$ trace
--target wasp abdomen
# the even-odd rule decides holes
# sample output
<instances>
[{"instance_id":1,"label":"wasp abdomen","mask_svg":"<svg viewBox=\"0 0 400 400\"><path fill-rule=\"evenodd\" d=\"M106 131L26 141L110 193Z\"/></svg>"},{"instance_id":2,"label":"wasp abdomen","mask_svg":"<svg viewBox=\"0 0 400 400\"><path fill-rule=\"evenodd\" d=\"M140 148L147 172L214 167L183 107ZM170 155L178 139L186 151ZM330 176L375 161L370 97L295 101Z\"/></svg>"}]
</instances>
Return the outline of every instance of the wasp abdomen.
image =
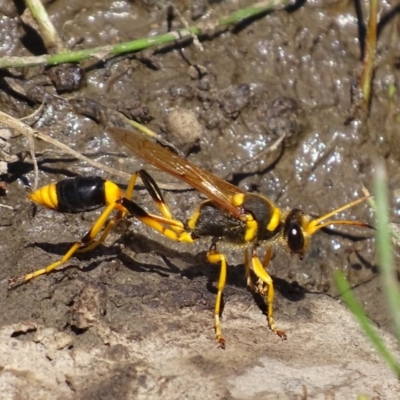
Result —
<instances>
[{"instance_id":1,"label":"wasp abdomen","mask_svg":"<svg viewBox=\"0 0 400 400\"><path fill-rule=\"evenodd\" d=\"M28 195L29 199L45 207L64 213L79 213L94 210L107 205L118 202L122 199L123 193L117 184L111 181L95 176L84 177L80 176L79 177L69 178L63 180L40 188Z\"/></svg>"},{"instance_id":2,"label":"wasp abdomen","mask_svg":"<svg viewBox=\"0 0 400 400\"><path fill-rule=\"evenodd\" d=\"M56 184L56 191L58 200L57 211L65 213L76 213L90 211L102 207L106 204L104 186L105 180L97 176L81 177L77 177L66 179L61 181Z\"/></svg>"},{"instance_id":3,"label":"wasp abdomen","mask_svg":"<svg viewBox=\"0 0 400 400\"><path fill-rule=\"evenodd\" d=\"M105 191L105 180L99 177L93 176L88 177L77 177L65 179L56 183L52 183L39 189L28 195L29 199L41 205L54 210L65 213L78 213L93 210L101 207L106 204Z\"/></svg>"}]
</instances>

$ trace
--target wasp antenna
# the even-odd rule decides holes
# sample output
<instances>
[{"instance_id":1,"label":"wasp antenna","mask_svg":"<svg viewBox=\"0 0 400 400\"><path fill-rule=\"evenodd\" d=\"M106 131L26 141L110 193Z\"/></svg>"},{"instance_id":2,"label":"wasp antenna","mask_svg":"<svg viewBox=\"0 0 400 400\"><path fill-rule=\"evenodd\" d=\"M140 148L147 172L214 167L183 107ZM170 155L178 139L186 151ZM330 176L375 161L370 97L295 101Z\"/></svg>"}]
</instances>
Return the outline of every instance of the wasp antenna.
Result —
<instances>
[{"instance_id":1,"label":"wasp antenna","mask_svg":"<svg viewBox=\"0 0 400 400\"><path fill-rule=\"evenodd\" d=\"M328 221L322 224L318 225L317 229L315 230L319 230L330 225L348 225L365 227L371 229L375 230L375 227L367 223L361 221L341 220L336 220L332 221Z\"/></svg>"},{"instance_id":2,"label":"wasp antenna","mask_svg":"<svg viewBox=\"0 0 400 400\"><path fill-rule=\"evenodd\" d=\"M371 195L366 196L362 197L344 205L316 219L312 220L309 224L307 228L307 233L311 236L317 231L327 226L332 225L353 225L367 227L374 229L373 226L363 222L358 221L344 220L328 221L323 223L323 221L345 210L353 207L367 200Z\"/></svg>"}]
</instances>

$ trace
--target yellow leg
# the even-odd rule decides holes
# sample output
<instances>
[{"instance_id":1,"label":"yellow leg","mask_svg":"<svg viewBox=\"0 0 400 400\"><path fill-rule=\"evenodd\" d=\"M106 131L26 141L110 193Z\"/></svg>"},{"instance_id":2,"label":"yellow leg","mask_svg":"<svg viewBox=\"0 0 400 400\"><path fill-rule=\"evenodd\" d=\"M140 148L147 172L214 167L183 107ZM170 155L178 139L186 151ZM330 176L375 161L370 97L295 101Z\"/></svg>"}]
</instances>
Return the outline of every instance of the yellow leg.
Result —
<instances>
[{"instance_id":1,"label":"yellow leg","mask_svg":"<svg viewBox=\"0 0 400 400\"><path fill-rule=\"evenodd\" d=\"M255 250L251 248L245 248L245 275L247 283L251 290L262 295L266 296L268 291L268 286L266 286L263 280L259 278L255 285L253 281L251 275L251 271L253 268L252 254ZM269 263L272 256L272 250L270 246L267 250L262 264L265 270Z\"/></svg>"},{"instance_id":2,"label":"yellow leg","mask_svg":"<svg viewBox=\"0 0 400 400\"><path fill-rule=\"evenodd\" d=\"M268 290L268 285L265 284L263 280L259 278L256 285L255 290L258 293L264 296L267 296ZM266 270L272 256L272 248L268 247L264 257L263 263L262 264L264 269Z\"/></svg>"},{"instance_id":3,"label":"yellow leg","mask_svg":"<svg viewBox=\"0 0 400 400\"><path fill-rule=\"evenodd\" d=\"M210 249L207 255L208 261L211 263L220 263L221 268L219 280L217 290L218 288L217 296L215 304L215 312L214 310L215 318L215 329L216 337L220 347L225 350L225 341L222 335L220 323L220 314L221 310L222 294L225 286L227 273L227 267L226 258L224 254L218 253L214 244L213 244Z\"/></svg>"},{"instance_id":4,"label":"yellow leg","mask_svg":"<svg viewBox=\"0 0 400 400\"><path fill-rule=\"evenodd\" d=\"M140 170L132 175L125 194L125 198L127 202L131 203L136 182L138 176L140 176L147 190L162 214L163 217L151 214L147 214L141 221L171 239L178 241L192 241L188 234L184 232L183 222L173 219L172 214L168 206L165 202L160 190L155 182L149 174L144 170ZM104 242L113 228L130 213L126 208L118 204L115 208L118 209L117 215L109 221L101 236L98 240L94 240L88 245L83 248L81 248L76 252L83 253L90 252ZM168 225L170 229L163 227L163 224ZM141 219L133 213L131 214Z\"/></svg>"},{"instance_id":5,"label":"yellow leg","mask_svg":"<svg viewBox=\"0 0 400 400\"><path fill-rule=\"evenodd\" d=\"M188 236L184 231L184 227L181 221L173 219L172 213L164 200L160 190L151 176L144 170L140 170L133 174L131 178L124 196L129 202L132 199L137 177L140 176L147 190L164 217L157 216L152 214L148 214L149 218L152 221L150 223L143 220L142 222L159 231L163 230L160 224L155 223L157 222L168 225L172 231L179 234L182 233L182 239L180 240L180 235L170 234L169 229L165 229L165 233L161 232L171 239L179 241L188 241ZM79 253L85 253L93 250L105 241L112 229L123 219L129 214L128 210L118 204L116 207L118 211L117 215L108 223L101 236L98 240L94 241L84 248L79 250Z\"/></svg>"},{"instance_id":6,"label":"yellow leg","mask_svg":"<svg viewBox=\"0 0 400 400\"><path fill-rule=\"evenodd\" d=\"M108 218L111 212L117 207L118 207L118 203L114 203L107 206L100 216L89 231L83 236L79 242L76 242L62 258L46 267L35 271L29 274L19 277L12 278L10 279L8 288L11 289L21 284L29 281L41 275L46 274L50 272L59 266L64 264L80 249L85 246L89 247L94 238L98 235Z\"/></svg>"},{"instance_id":7,"label":"yellow leg","mask_svg":"<svg viewBox=\"0 0 400 400\"><path fill-rule=\"evenodd\" d=\"M151 228L157 231L166 237L172 240L180 242L187 242L192 243L194 241L189 232L184 231L184 227L182 222L174 219L170 219L163 217L153 215L148 213L136 203L131 201L126 198L122 198L122 206L133 216ZM178 232L172 229L175 227L179 227ZM167 228L165 225L171 227L171 229Z\"/></svg>"},{"instance_id":8,"label":"yellow leg","mask_svg":"<svg viewBox=\"0 0 400 400\"><path fill-rule=\"evenodd\" d=\"M267 308L267 318L270 329L283 339L286 339L286 335L284 331L278 329L274 322L273 315L273 310L274 290L272 278L270 277L265 268L261 263L255 252L253 252L252 259L252 268L255 274L263 283L267 285L267 292L266 296ZM271 257L271 254L268 255L268 250L266 256L268 258L268 262Z\"/></svg>"},{"instance_id":9,"label":"yellow leg","mask_svg":"<svg viewBox=\"0 0 400 400\"><path fill-rule=\"evenodd\" d=\"M169 207L164 198L157 184L151 176L144 170L139 170L138 173L142 180L142 181L151 197L165 219L171 221L175 221L172 212ZM184 232L184 228L181 222L180 225L174 224L170 224L170 228L176 233L180 233Z\"/></svg>"},{"instance_id":10,"label":"yellow leg","mask_svg":"<svg viewBox=\"0 0 400 400\"><path fill-rule=\"evenodd\" d=\"M94 240L83 248L79 248L76 252L80 254L85 253L92 251L96 248L101 244L104 243L112 229L125 217L126 213L122 211L118 211L118 212L115 217L112 218L108 223L106 227L103 231L101 236L98 240Z\"/></svg>"},{"instance_id":11,"label":"yellow leg","mask_svg":"<svg viewBox=\"0 0 400 400\"><path fill-rule=\"evenodd\" d=\"M119 210L115 217L110 220L99 239L93 241L88 245L76 251L79 253L84 253L92 251L96 248L101 244L105 242L112 229L122 220L125 218L128 213L125 209L118 204L115 208ZM139 172L135 172L132 176L128 185L127 189L125 193L125 198L131 200L133 196L133 193L135 185Z\"/></svg>"},{"instance_id":12,"label":"yellow leg","mask_svg":"<svg viewBox=\"0 0 400 400\"><path fill-rule=\"evenodd\" d=\"M125 193L125 197L131 200L133 196L134 187L137 179L138 173L137 171L135 174L133 174L128 185L127 189Z\"/></svg>"}]
</instances>

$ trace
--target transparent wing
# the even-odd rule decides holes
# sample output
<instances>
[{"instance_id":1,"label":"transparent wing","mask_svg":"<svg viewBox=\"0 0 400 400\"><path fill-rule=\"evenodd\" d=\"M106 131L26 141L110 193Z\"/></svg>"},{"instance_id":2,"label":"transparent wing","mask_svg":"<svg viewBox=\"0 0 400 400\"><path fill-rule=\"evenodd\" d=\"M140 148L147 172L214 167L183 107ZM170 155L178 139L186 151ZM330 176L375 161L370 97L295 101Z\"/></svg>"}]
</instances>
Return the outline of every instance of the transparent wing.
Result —
<instances>
[{"instance_id":1,"label":"transparent wing","mask_svg":"<svg viewBox=\"0 0 400 400\"><path fill-rule=\"evenodd\" d=\"M131 150L134 154L160 169L185 182L207 196L222 208L238 218L242 215L242 210L238 207L232 204L232 197L236 194L245 193L237 187L203 169L161 146L147 139L141 134L131 130L113 127L106 130L119 143L124 145Z\"/></svg>"}]
</instances>

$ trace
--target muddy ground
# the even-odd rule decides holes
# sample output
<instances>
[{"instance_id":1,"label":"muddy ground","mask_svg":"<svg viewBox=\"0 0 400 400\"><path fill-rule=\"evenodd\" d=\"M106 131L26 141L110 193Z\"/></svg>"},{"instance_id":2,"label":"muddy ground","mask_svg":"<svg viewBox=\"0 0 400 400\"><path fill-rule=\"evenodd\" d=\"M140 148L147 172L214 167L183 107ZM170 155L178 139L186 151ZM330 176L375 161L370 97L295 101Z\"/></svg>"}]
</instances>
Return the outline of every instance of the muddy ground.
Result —
<instances>
[{"instance_id":1,"label":"muddy ground","mask_svg":"<svg viewBox=\"0 0 400 400\"><path fill-rule=\"evenodd\" d=\"M43 267L58 259L93 223L100 211L78 215L59 214L39 207L35 212L26 197L26 184L34 179L31 161L21 160L8 164L7 193L0 201L13 209L0 208L1 284L0 397L10 399L90 398L107 399L161 398L166 399L293 399L343 399L365 394L372 398L394 398L400 386L360 332L358 327L339 300L331 278L336 270L344 271L370 316L391 348L395 348L380 293L373 236L367 228L341 227L317 232L303 261L277 248L268 268L276 287L275 316L278 327L285 330L289 339L283 342L266 327L264 301L246 290L242 251L228 250L229 271L221 325L228 346L225 351L217 348L213 328L213 311L219 268L206 262L207 240L191 245L173 243L132 220L115 230L105 245L88 254L71 258L67 267L7 292L8 279ZM95 118L97 109L118 110L146 125L187 154L190 160L247 191L259 191L283 208L299 208L313 215L321 215L362 195L362 184L371 189L375 159L384 160L388 170L394 222L398 219L397 184L399 180L398 121L399 109L398 92L390 99L389 86L399 87L399 15L394 0L383 3L370 115L365 123L356 118L352 94L361 73L360 14L362 8L346 1L312 2L265 15L202 40L203 51L190 42L99 62L82 62L83 84L69 91L55 90L51 73L40 68L1 71L1 110L21 119L43 106L41 113L32 119L34 128L105 164L133 174L143 164L121 148L105 133L103 118ZM56 0L46 6L67 47L77 49L116 43L166 32L183 26L181 19L168 13L163 1L98 1L84 8L79 2ZM21 22L22 5L0 1L1 56L24 56L42 54L44 48L34 30ZM104 173L38 140L35 145L39 166L40 186L77 174L110 177L126 188L127 182ZM204 197L148 165L144 165L167 191L163 192L177 218L185 220ZM174 5L190 24L224 16L252 1L174 1ZM170 119L173 110L192 112L202 130L198 141L173 135ZM372 213L365 203L338 216L372 223ZM29 150L28 141L22 137L9 139L12 155ZM134 198L142 207L156 212L148 194L139 186ZM275 144L285 134L285 140L275 150L256 156ZM24 88L18 94L15 82Z\"/></svg>"}]
</instances>

